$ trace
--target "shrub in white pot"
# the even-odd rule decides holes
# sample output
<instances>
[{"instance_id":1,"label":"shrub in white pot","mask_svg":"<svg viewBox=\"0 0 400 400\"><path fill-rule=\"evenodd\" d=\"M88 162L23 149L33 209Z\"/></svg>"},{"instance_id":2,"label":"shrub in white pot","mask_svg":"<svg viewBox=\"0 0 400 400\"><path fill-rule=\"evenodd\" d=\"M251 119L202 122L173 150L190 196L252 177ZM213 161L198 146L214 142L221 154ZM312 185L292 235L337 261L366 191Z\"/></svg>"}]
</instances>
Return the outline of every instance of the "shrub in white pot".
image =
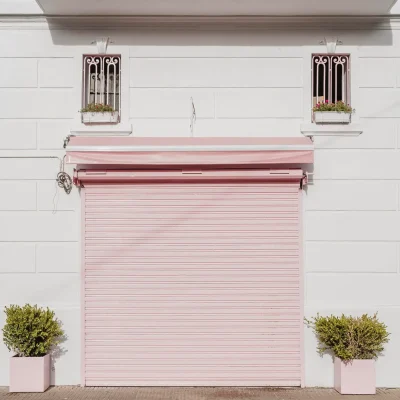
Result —
<instances>
[{"instance_id":1,"label":"shrub in white pot","mask_svg":"<svg viewBox=\"0 0 400 400\"><path fill-rule=\"evenodd\" d=\"M6 319L5 325L3 329L3 340L8 349L16 354L10 360L10 381L9 392L43 392L49 387L50 381L50 352L53 347L60 343L63 333L60 321L55 318L54 312L49 309L39 308L37 305L33 306L27 304L24 306L12 305L5 307Z\"/></svg>"},{"instance_id":2,"label":"shrub in white pot","mask_svg":"<svg viewBox=\"0 0 400 400\"><path fill-rule=\"evenodd\" d=\"M314 122L318 124L347 124L351 122L351 117L355 110L349 105L341 101L334 103L330 103L327 99L327 101L321 103L317 103L313 110Z\"/></svg>"},{"instance_id":3,"label":"shrub in white pot","mask_svg":"<svg viewBox=\"0 0 400 400\"><path fill-rule=\"evenodd\" d=\"M82 115L82 122L86 124L104 124L117 123L119 119L119 112L114 110L112 106L106 104L98 103L91 103L79 111Z\"/></svg>"},{"instance_id":4,"label":"shrub in white pot","mask_svg":"<svg viewBox=\"0 0 400 400\"><path fill-rule=\"evenodd\" d=\"M386 325L378 320L377 315L369 316L365 314L360 317L347 316L343 315L339 317L331 315L327 317L323 317L319 315L310 319L305 319L305 323L314 330L319 342L318 350L321 354L328 353L334 355L334 375L335 389L342 394L376 394L375 360L384 349L384 344L389 341L389 335Z\"/></svg>"}]
</instances>

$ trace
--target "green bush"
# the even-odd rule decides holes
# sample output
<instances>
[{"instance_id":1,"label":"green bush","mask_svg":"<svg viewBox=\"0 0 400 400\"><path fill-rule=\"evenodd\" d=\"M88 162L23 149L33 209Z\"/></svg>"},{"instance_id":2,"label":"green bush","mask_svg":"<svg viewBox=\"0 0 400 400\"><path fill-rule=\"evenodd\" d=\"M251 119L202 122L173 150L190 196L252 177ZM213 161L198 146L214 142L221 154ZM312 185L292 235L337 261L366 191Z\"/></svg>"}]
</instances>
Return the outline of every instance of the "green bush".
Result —
<instances>
[{"instance_id":1,"label":"green bush","mask_svg":"<svg viewBox=\"0 0 400 400\"><path fill-rule=\"evenodd\" d=\"M325 101L327 102L317 103L316 105L313 109L314 112L322 112L326 111L331 112L350 113L354 113L355 111L351 106L341 101L339 101L335 103L329 103L329 101Z\"/></svg>"},{"instance_id":2,"label":"green bush","mask_svg":"<svg viewBox=\"0 0 400 400\"><path fill-rule=\"evenodd\" d=\"M322 317L318 314L317 316L310 319L305 319L306 325L314 330L320 343L318 349L320 353L331 352L338 358L344 361L350 361L356 359L375 359L384 349L384 344L389 341L389 336L386 325L379 321L376 314L372 316L364 315L360 317L345 316L337 317L332 315L327 317Z\"/></svg>"},{"instance_id":3,"label":"green bush","mask_svg":"<svg viewBox=\"0 0 400 400\"><path fill-rule=\"evenodd\" d=\"M114 110L112 106L106 104L98 103L90 103L85 107L80 110L81 113L87 113L85 112L95 113L114 112Z\"/></svg>"},{"instance_id":4,"label":"green bush","mask_svg":"<svg viewBox=\"0 0 400 400\"><path fill-rule=\"evenodd\" d=\"M5 344L9 350L15 352L18 357L41 357L45 355L50 351L51 347L58 344L64 332L61 328L61 324L55 317L55 313L49 309L38 308L38 305L32 306L28 304L24 306L12 305L5 307L6 321L3 331L3 339Z\"/></svg>"}]
</instances>

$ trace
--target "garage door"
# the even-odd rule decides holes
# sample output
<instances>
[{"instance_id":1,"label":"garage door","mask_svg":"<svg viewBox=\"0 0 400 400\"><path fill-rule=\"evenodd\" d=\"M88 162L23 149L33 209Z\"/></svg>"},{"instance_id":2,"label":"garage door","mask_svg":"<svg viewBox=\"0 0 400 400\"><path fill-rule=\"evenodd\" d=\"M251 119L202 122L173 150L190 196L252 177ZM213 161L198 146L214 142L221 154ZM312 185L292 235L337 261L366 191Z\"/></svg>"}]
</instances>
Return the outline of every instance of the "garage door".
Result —
<instances>
[{"instance_id":1,"label":"garage door","mask_svg":"<svg viewBox=\"0 0 400 400\"><path fill-rule=\"evenodd\" d=\"M212 181L158 181L85 185L83 198L84 246L83 293L84 297L83 316L83 379L86 386L299 386L301 382L301 336L302 324L300 263L301 255L300 230L300 200L299 181L254 181L250 180L226 181L222 179Z\"/></svg>"}]
</instances>

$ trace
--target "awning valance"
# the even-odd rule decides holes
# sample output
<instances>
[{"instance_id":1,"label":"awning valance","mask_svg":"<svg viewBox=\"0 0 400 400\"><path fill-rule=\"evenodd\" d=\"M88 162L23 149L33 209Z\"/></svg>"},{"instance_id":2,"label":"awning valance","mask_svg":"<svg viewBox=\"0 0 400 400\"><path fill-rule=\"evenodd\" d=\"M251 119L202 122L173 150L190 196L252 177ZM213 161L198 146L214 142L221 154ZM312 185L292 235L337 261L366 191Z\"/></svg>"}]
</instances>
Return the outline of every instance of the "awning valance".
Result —
<instances>
[{"instance_id":1,"label":"awning valance","mask_svg":"<svg viewBox=\"0 0 400 400\"><path fill-rule=\"evenodd\" d=\"M172 165L185 166L192 166L196 165L205 166L257 165L261 166L268 165L289 165L309 164L313 163L313 142L308 138L141 138L127 137L123 138L103 137L72 137L67 147L67 155L66 162L71 164L92 165L130 166L135 167Z\"/></svg>"}]
</instances>

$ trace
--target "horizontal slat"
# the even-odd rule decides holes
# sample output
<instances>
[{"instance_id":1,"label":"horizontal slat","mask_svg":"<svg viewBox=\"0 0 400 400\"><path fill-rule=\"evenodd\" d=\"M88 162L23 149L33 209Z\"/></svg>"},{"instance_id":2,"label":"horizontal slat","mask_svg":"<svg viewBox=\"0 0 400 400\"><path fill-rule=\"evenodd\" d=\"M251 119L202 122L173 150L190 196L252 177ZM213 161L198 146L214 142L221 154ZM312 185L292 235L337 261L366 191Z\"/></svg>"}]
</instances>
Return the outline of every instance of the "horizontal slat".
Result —
<instances>
[{"instance_id":1,"label":"horizontal slat","mask_svg":"<svg viewBox=\"0 0 400 400\"><path fill-rule=\"evenodd\" d=\"M192 294L195 296L201 296L216 295L221 293L230 295L239 294L245 296L254 294L255 295L262 295L266 293L266 288L248 288L236 287L232 288L218 287L210 289L211 288L203 288L189 289L185 286L178 291L184 296ZM99 295L103 294L110 295L129 295L133 293L140 295L149 295L149 293L154 293L157 295L174 295L169 288L141 288L117 287L99 288L95 286L91 288L86 288L86 293L90 295ZM299 286L287 288L276 287L268 289L268 292L272 294L282 294L299 295ZM148 289L153 289L152 291Z\"/></svg>"},{"instance_id":2,"label":"horizontal slat","mask_svg":"<svg viewBox=\"0 0 400 400\"><path fill-rule=\"evenodd\" d=\"M210 375L221 376L235 376L240 372L242 377L245 374L250 374L254 377L262 377L263 373L260 370L269 375L278 374L283 377L288 376L296 376L300 371L300 367L286 366L247 365L239 366L232 365L202 366L195 366L185 365L185 368L176 365L164 366L157 364L153 366L142 365L123 367L110 367L106 368L98 366L93 366L86 368L86 374L87 378L104 376L109 378L116 377L131 378L133 374L137 377L141 377L152 374L157 374L158 376L179 374L180 373L184 376L191 376L196 377L197 374L202 374L206 373Z\"/></svg>"},{"instance_id":3,"label":"horizontal slat","mask_svg":"<svg viewBox=\"0 0 400 400\"><path fill-rule=\"evenodd\" d=\"M244 387L299 387L301 383L300 379L293 378L292 380L282 379L277 378L268 380L268 379L264 377L260 379L240 378L222 379L218 380L214 377L209 378L209 377L193 379L188 379L178 376L179 377L165 379L153 378L143 379L145 378L135 379L131 378L126 380L118 379L96 378L86 379L86 386L115 386L126 387L135 386L139 387L143 386L160 387L192 387L201 386L224 387L233 387L237 386Z\"/></svg>"},{"instance_id":4,"label":"horizontal slat","mask_svg":"<svg viewBox=\"0 0 400 400\"><path fill-rule=\"evenodd\" d=\"M195 211L198 216L212 217L217 216L234 217L237 215L250 218L257 215L272 221L280 221L293 220L298 218L298 209L293 208L293 211L286 210L282 211L276 210L268 210L267 208L257 209L245 207L240 209L224 207L222 210L211 205L204 207L189 208L183 204L180 208L172 211L167 209L151 209L151 216L154 218L159 217L165 219L172 219L180 217L190 217ZM149 210L145 207L139 208L134 206L122 208L98 207L92 207L85 212L85 220L89 221L98 219L102 220L119 219L119 220L141 218L149 216Z\"/></svg>"},{"instance_id":5,"label":"horizontal slat","mask_svg":"<svg viewBox=\"0 0 400 400\"><path fill-rule=\"evenodd\" d=\"M165 260L167 261L172 257L183 257L191 254L194 260L196 254L223 258L228 257L236 256L248 258L268 259L272 255L265 254L271 244L267 243L262 246L245 247L232 249L227 252L222 246L213 246L212 244L200 246L200 245L192 246L188 244L176 251L172 245L159 245L152 258L157 259L160 251L169 252L174 252ZM149 246L154 248L154 244L145 241L139 242L135 245L136 252L132 250L132 242L127 239L120 239L112 238L98 241L87 239L90 242L86 244L86 249L85 254L89 256L96 256L105 255L114 251L116 256L134 255L139 257L150 256L146 250ZM193 259L189 258L188 263ZM213 249L212 253L209 249ZM103 241L106 244L102 245ZM279 259L275 262L280 262Z\"/></svg>"},{"instance_id":6,"label":"horizontal slat","mask_svg":"<svg viewBox=\"0 0 400 400\"><path fill-rule=\"evenodd\" d=\"M122 230L135 228L136 229L151 228L156 227L161 230L164 226L174 230L179 230L185 228L192 228L188 230L196 232L197 228L202 227L212 228L224 224L225 228L230 228L231 226L244 228L241 224L248 226L252 226L252 230L262 228L262 231L281 230L285 228L290 229L298 229L298 221L294 219L292 220L272 220L259 216L252 219L244 217L240 219L232 219L229 215L226 218L216 217L209 221L206 221L200 217L192 218L185 218L181 216L178 218L166 218L162 220L151 218L135 218L122 220L122 219L117 220L113 219L105 220L101 220L97 218L90 220L86 220L86 232L90 232L102 229L120 229Z\"/></svg>"},{"instance_id":7,"label":"horizontal slat","mask_svg":"<svg viewBox=\"0 0 400 400\"><path fill-rule=\"evenodd\" d=\"M209 302L246 302L281 301L289 301L298 300L299 292L289 293L283 293L279 292L273 293L265 292L261 294L256 294L251 291L248 293L217 293L205 296L201 294L185 293L183 294L179 292L173 293L168 293L167 295L156 293L146 293L142 294L132 293L123 295L119 293L112 294L108 294L100 292L96 294L92 293L85 293L85 301L89 303L91 302L102 301L108 302L109 301L128 301L135 302L139 304L142 302L151 303L157 303L162 302L164 305L166 301L177 302L187 302L189 301L198 303Z\"/></svg>"},{"instance_id":8,"label":"horizontal slat","mask_svg":"<svg viewBox=\"0 0 400 400\"><path fill-rule=\"evenodd\" d=\"M236 328L219 326L217 327L199 327L194 330L193 327L189 327L183 328L179 326L172 328L166 328L162 326L157 329L153 327L130 328L130 329L118 327L108 328L102 328L100 324L96 327L87 327L85 337L88 339L98 339L106 336L110 338L125 339L130 339L133 337L141 337L151 335L155 337L180 336L197 337L195 336L206 337L214 336L219 337L224 336L233 337L254 337L278 335L283 335L283 337L289 337L298 336L300 330L299 326L287 327L280 326L273 328L266 326Z\"/></svg>"},{"instance_id":9,"label":"horizontal slat","mask_svg":"<svg viewBox=\"0 0 400 400\"><path fill-rule=\"evenodd\" d=\"M121 343L113 345L104 343L105 344L86 342L86 354L90 354L94 355L98 353L102 353L112 354L117 357L123 353L136 352L139 350L158 350L160 352L167 354L171 352L175 353L180 352L194 351L195 348L198 351L202 351L206 349L209 351L218 351L222 353L225 353L238 350L243 351L250 347L257 348L260 352L271 351L277 352L290 351L300 351L300 345L299 341L287 342L275 342L267 341L263 342L259 341L246 341L226 342L222 340L221 342L207 343L187 342L178 344L174 343L169 344L153 342L132 344L128 343L121 344Z\"/></svg>"},{"instance_id":10,"label":"horizontal slat","mask_svg":"<svg viewBox=\"0 0 400 400\"><path fill-rule=\"evenodd\" d=\"M142 349L128 349L123 352L119 352L117 355L112 352L116 350L112 348L96 348L96 351L86 349L86 360L93 360L99 359L108 360L118 360L127 361L134 360L137 356L137 359L144 359L148 360L153 359L157 360L161 358L164 360L173 359L193 359L198 360L205 359L207 360L214 357L221 359L225 357L243 357L247 359L254 359L261 357L272 362L279 360L290 360L297 364L301 359L299 348L276 349L272 348L251 348L253 349L239 347L233 352L226 352L225 349L215 348L202 348L200 349L194 348L189 352L181 352L177 346L173 347L169 346L164 349L168 356L166 358L159 348L155 348L147 346Z\"/></svg>"},{"instance_id":11,"label":"horizontal slat","mask_svg":"<svg viewBox=\"0 0 400 400\"><path fill-rule=\"evenodd\" d=\"M300 367L301 365L299 354L285 357L282 356L273 358L271 355L250 353L248 354L216 354L208 353L204 354L200 353L192 354L190 353L185 356L181 354L171 354L168 358L155 354L141 354L137 356L133 355L129 355L130 358L117 358L113 357L111 360L108 358L96 358L89 356L86 359L86 367L98 367L103 369L109 366L135 366L139 365L143 366L148 365L167 365L185 366L183 365L199 366L228 365L237 365L252 366L252 365L277 367L281 366Z\"/></svg>"},{"instance_id":12,"label":"horizontal slat","mask_svg":"<svg viewBox=\"0 0 400 400\"><path fill-rule=\"evenodd\" d=\"M299 328L288 331L272 330L267 330L259 332L228 332L224 331L216 332L191 332L182 330L169 333L165 332L153 331L149 336L149 332L143 333L136 331L134 335L112 332L108 331L107 334L97 331L96 332L88 331L85 335L85 339L90 343L100 342L103 343L117 343L120 341L125 341L128 343L135 343L143 340L143 342L155 340L159 340L164 343L175 341L185 343L186 340L191 341L195 340L201 342L209 340L213 341L228 340L234 340L253 341L255 340L266 341L270 340L275 341L298 341Z\"/></svg>"},{"instance_id":13,"label":"horizontal slat","mask_svg":"<svg viewBox=\"0 0 400 400\"><path fill-rule=\"evenodd\" d=\"M163 314L157 315L160 326L164 324L165 321L176 322L200 321L204 323L215 323L215 321L244 322L242 323L255 322L260 322L259 314L254 315L249 313L237 315L221 314L197 315L194 313L189 314L177 314L171 315ZM100 322L106 324L113 324L117 326L133 326L132 322L134 319L131 314L128 313L120 315L110 314L104 313L106 314L85 315L86 322L95 320L97 325ZM285 321L295 322L299 323L299 312L275 312L270 311L263 316L262 320L274 322ZM152 321L151 315L144 319L142 315L140 323L144 324Z\"/></svg>"},{"instance_id":14,"label":"horizontal slat","mask_svg":"<svg viewBox=\"0 0 400 400\"><path fill-rule=\"evenodd\" d=\"M106 332L127 333L144 332L150 330L156 333L160 331L165 332L185 331L202 332L212 331L237 332L242 332L246 331L257 332L260 330L264 332L279 330L284 331L296 329L301 330L302 328L296 319L278 320L256 319L252 320L248 318L245 320L238 319L232 320L226 319L216 319L206 326L203 319L181 320L176 318L172 318L160 320L136 321L124 320L118 321L107 318L88 318L85 322L87 333Z\"/></svg>"}]
</instances>

